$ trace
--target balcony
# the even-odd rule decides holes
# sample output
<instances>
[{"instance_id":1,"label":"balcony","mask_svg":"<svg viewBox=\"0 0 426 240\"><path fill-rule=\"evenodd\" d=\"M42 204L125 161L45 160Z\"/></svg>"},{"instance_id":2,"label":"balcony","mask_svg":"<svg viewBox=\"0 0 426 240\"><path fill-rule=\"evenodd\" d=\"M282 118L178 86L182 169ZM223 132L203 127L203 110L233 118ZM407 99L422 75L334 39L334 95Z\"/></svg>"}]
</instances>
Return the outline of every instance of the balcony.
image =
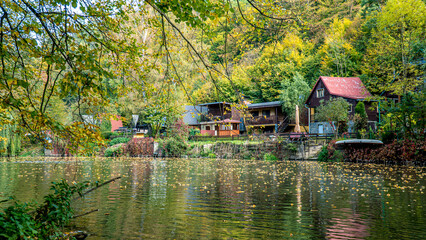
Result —
<instances>
[{"instance_id":1,"label":"balcony","mask_svg":"<svg viewBox=\"0 0 426 240\"><path fill-rule=\"evenodd\" d=\"M215 116L211 114L204 115L204 114L200 116L200 122L206 122L215 121L219 121L227 119L231 119L232 118L232 114L229 112L222 116L218 115Z\"/></svg>"},{"instance_id":2,"label":"balcony","mask_svg":"<svg viewBox=\"0 0 426 240\"><path fill-rule=\"evenodd\" d=\"M265 116L259 116L251 118L250 118L246 120L246 125L261 125L272 124L276 124L277 122L276 117L274 116L267 117Z\"/></svg>"}]
</instances>

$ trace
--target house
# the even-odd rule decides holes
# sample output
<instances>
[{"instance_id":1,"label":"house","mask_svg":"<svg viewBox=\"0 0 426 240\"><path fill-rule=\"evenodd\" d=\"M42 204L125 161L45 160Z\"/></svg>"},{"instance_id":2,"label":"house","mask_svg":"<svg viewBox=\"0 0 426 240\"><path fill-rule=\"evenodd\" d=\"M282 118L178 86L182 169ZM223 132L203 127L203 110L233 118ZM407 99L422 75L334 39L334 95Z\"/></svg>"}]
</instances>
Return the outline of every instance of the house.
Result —
<instances>
[{"instance_id":1,"label":"house","mask_svg":"<svg viewBox=\"0 0 426 240\"><path fill-rule=\"evenodd\" d=\"M248 116L245 117L244 126L247 132L262 133L271 133L290 132L294 132L295 126L295 117L290 117L287 113L282 110L282 102L278 101L272 102L265 102L261 103L247 104ZM301 109L300 120L300 125L302 132L307 131L307 119L303 115L306 111L305 109Z\"/></svg>"},{"instance_id":2,"label":"house","mask_svg":"<svg viewBox=\"0 0 426 240\"><path fill-rule=\"evenodd\" d=\"M183 118L184 122L191 127L200 129L201 134L206 134L212 136L230 136L239 135L240 123L240 115L238 111L229 103L225 102L213 102L211 103L200 104L196 106L185 106L185 112Z\"/></svg>"},{"instance_id":3,"label":"house","mask_svg":"<svg viewBox=\"0 0 426 240\"><path fill-rule=\"evenodd\" d=\"M245 119L244 124L248 132L252 131L256 133L275 133L284 131L288 127L290 123L288 118L282 110L282 105L280 101L275 101L273 102L265 102L261 103L247 104L247 110L249 114Z\"/></svg>"},{"instance_id":4,"label":"house","mask_svg":"<svg viewBox=\"0 0 426 240\"><path fill-rule=\"evenodd\" d=\"M358 101L364 101L364 99L371 96L371 95L358 77L330 77L320 76L305 103L309 109L308 114L310 133L333 133L332 126L327 122L318 122L315 118L315 110L321 103L319 102L323 99L326 103L331 98L343 97L350 105L348 110L350 116L354 114L355 107ZM371 110L371 102L365 101L366 112L368 116L369 125L371 125L375 131L377 119L377 110ZM349 131L352 131L353 127L353 123L349 123Z\"/></svg>"}]
</instances>

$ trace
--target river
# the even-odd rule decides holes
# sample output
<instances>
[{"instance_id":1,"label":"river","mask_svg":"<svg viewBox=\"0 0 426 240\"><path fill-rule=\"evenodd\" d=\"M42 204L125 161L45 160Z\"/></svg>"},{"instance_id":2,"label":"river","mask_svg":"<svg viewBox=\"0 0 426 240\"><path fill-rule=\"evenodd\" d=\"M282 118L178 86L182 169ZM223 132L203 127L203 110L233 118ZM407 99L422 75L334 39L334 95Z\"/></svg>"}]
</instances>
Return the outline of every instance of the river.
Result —
<instances>
[{"instance_id":1,"label":"river","mask_svg":"<svg viewBox=\"0 0 426 240\"><path fill-rule=\"evenodd\" d=\"M50 182L64 178L71 182L95 181L102 182L118 176L122 178L90 193L84 199L73 202L76 215L94 209L100 211L72 220L71 228L87 231L90 235L88 239L290 239L426 239L425 191L426 175L425 168L420 167L341 163L323 163L308 161L284 161L274 163L250 160L176 159L105 158L79 158L59 159L26 158L22 159L0 160L0 200L13 195L21 201L35 200L41 203L43 195L49 192ZM0 205L4 207L11 203L6 202Z\"/></svg>"}]
</instances>

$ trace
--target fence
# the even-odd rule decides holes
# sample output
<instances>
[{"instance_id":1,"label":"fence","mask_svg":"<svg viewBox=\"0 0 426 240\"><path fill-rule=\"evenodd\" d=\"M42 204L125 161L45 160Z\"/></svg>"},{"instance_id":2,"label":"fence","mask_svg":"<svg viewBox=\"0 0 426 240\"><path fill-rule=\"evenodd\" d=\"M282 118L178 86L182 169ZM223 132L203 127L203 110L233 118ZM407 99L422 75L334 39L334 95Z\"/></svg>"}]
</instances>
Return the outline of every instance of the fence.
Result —
<instances>
[{"instance_id":1,"label":"fence","mask_svg":"<svg viewBox=\"0 0 426 240\"><path fill-rule=\"evenodd\" d=\"M280 133L276 134L265 134L251 135L243 134L245 135L227 136L191 136L190 139L192 141L272 141L277 140L293 142L301 141L312 140L316 142L325 140L323 141L330 142L335 135L329 134L320 134L298 133ZM349 134L345 134L344 137L356 137L356 134L351 133Z\"/></svg>"}]
</instances>

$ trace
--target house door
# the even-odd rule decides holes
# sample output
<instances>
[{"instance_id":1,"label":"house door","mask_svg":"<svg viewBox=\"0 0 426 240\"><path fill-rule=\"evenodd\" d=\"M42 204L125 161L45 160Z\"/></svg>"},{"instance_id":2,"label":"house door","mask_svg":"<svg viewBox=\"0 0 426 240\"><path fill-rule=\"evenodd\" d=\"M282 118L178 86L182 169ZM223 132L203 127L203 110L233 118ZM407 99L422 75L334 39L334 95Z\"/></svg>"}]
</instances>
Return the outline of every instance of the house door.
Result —
<instances>
[{"instance_id":1,"label":"house door","mask_svg":"<svg viewBox=\"0 0 426 240\"><path fill-rule=\"evenodd\" d=\"M219 134L219 126L217 125L215 125L215 136L218 136Z\"/></svg>"},{"instance_id":2,"label":"house door","mask_svg":"<svg viewBox=\"0 0 426 240\"><path fill-rule=\"evenodd\" d=\"M324 132L324 125L320 124L319 126L318 124L318 132L319 134L323 134Z\"/></svg>"}]
</instances>

